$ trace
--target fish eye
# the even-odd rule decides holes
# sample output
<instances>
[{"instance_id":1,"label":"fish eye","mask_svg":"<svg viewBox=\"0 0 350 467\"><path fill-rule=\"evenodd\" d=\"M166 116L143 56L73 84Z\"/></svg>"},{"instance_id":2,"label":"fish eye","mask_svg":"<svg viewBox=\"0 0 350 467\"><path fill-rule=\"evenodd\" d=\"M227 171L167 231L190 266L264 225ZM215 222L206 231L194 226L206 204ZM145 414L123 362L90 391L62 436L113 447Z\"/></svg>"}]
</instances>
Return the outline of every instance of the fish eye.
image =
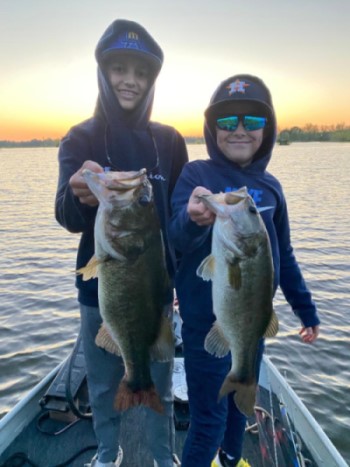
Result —
<instances>
[{"instance_id":1,"label":"fish eye","mask_svg":"<svg viewBox=\"0 0 350 467\"><path fill-rule=\"evenodd\" d=\"M256 207L252 205L250 205L248 209L250 210L248 211L254 214L258 214L256 213L258 212Z\"/></svg>"}]
</instances>

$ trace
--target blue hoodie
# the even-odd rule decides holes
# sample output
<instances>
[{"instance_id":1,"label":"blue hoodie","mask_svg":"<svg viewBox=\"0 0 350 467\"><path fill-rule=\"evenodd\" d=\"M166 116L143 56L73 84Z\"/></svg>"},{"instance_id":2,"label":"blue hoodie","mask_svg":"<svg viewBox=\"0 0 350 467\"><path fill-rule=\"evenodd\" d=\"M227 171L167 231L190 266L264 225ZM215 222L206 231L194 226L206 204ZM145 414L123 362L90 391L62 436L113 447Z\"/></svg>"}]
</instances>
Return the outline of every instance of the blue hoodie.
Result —
<instances>
[{"instance_id":1,"label":"blue hoodie","mask_svg":"<svg viewBox=\"0 0 350 467\"><path fill-rule=\"evenodd\" d=\"M170 196L183 166L188 160L187 151L184 139L174 128L150 121L154 95L154 84L163 62L163 53L159 46L143 27L134 22L123 20L116 20L106 30L97 45L95 54L98 65L98 86L99 92L95 112L93 117L73 127L62 140L59 149L59 177L55 205L55 213L57 221L70 232L81 233L76 265L79 268L85 266L94 253L94 226L97 209L80 203L79 199L74 196L69 184L70 177L81 168L85 160L95 161L103 167L109 167L115 170L138 170L144 167L148 170L148 175L153 187L154 196L162 228L169 274L173 277L175 269L175 252L168 240L168 225L170 214ZM106 76L106 63L110 54L115 52L120 53L136 54L149 62L151 69L151 85L136 109L126 112L121 107ZM88 306L98 306L97 279L84 282L79 275L75 281L79 290L78 301ZM172 295L172 289L169 293L169 301Z\"/></svg>"},{"instance_id":2,"label":"blue hoodie","mask_svg":"<svg viewBox=\"0 0 350 467\"><path fill-rule=\"evenodd\" d=\"M202 186L214 193L230 191L246 185L258 208L265 208L261 214L266 225L271 244L275 274L274 279L274 289L280 286L288 302L305 327L318 325L319 321L315 305L308 290L293 252L290 236L290 229L286 202L280 182L266 170L270 160L276 136L276 122L270 92L260 79L250 75L237 75L229 78L220 84L215 92L205 113L204 135L210 159L194 161L186 164L176 184L172 198L172 216L170 226L170 235L176 248L181 254L176 280L176 289L183 321L187 325L194 328L209 329L215 319L212 309L211 282L207 282L196 276L196 270L203 259L211 253L212 227L199 226L190 219L187 213L187 206L190 195L195 187ZM237 100L255 101L256 105L267 117L268 123L264 131L264 139L251 164L243 168L227 159L216 144L215 120L217 116L225 114L225 107L230 107Z\"/></svg>"}]
</instances>

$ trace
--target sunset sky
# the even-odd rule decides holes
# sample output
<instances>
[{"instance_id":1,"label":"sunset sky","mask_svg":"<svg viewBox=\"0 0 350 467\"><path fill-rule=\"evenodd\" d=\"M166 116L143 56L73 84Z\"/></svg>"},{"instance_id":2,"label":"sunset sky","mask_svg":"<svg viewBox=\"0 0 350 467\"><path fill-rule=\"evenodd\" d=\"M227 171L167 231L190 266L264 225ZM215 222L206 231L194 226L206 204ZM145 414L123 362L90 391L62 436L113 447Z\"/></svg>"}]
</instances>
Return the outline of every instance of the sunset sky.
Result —
<instances>
[{"instance_id":1,"label":"sunset sky","mask_svg":"<svg viewBox=\"0 0 350 467\"><path fill-rule=\"evenodd\" d=\"M350 61L349 57L350 35L350 0L254 0L246 1L224 0L65 0L0 0L1 71L0 76L0 140L21 140L62 137L72 125L92 116L97 95L96 65L93 53L98 40L113 19L122 18L136 21L143 25L160 44L165 54L165 62L157 83L152 119L173 125L185 135L201 135L204 111L212 94L220 81L236 73L247 72L260 76L271 90L276 110L279 128L310 123L321 126L341 123L350 124Z\"/></svg>"}]
</instances>

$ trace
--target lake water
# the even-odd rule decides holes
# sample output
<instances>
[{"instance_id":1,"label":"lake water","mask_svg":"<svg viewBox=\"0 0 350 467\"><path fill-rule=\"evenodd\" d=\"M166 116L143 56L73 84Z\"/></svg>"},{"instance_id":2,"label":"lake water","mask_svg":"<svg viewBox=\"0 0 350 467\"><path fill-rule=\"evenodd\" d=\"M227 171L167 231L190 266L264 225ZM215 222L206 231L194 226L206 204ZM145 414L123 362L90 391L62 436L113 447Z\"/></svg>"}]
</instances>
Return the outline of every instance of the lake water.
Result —
<instances>
[{"instance_id":1,"label":"lake water","mask_svg":"<svg viewBox=\"0 0 350 467\"><path fill-rule=\"evenodd\" d=\"M350 303L350 217L349 213L350 185L350 143L294 143L289 146L276 146L269 170L280 179L287 197L295 252L318 307L322 323L321 334L316 344L309 346L301 343L298 334L300 325L279 292L274 304L281 323L278 337L268 340L267 353L301 398L346 460L350 463L350 321L349 317ZM0 269L0 417L10 410L23 396L33 386L69 353L79 330L79 316L74 285L75 256L79 235L68 233L55 222L53 211L57 177L57 149L53 148L0 149ZM189 145L189 154L192 159L205 157L205 147L201 145Z\"/></svg>"}]
</instances>

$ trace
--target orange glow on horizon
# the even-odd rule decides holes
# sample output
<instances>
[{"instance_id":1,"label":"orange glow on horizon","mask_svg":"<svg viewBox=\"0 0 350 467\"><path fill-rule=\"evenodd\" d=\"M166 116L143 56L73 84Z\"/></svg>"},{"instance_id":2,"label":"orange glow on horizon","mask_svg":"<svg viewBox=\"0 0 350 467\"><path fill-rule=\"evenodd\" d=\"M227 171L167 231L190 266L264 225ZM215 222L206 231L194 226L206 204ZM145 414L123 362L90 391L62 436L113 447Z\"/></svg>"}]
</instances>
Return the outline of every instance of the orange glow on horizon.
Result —
<instances>
[{"instance_id":1,"label":"orange glow on horizon","mask_svg":"<svg viewBox=\"0 0 350 467\"><path fill-rule=\"evenodd\" d=\"M0 122L0 140L13 141L17 142L24 141L29 141L35 139L41 140L46 139L61 139L68 131L72 126L89 117L87 116L76 116L73 118L62 118L55 120L49 118L29 118L15 123L10 121L4 122Z\"/></svg>"},{"instance_id":2,"label":"orange glow on horizon","mask_svg":"<svg viewBox=\"0 0 350 467\"><path fill-rule=\"evenodd\" d=\"M40 117L24 119L17 122L10 121L0 122L0 140L15 141L29 141L33 139L59 139L63 137L72 126L90 117L89 115L76 115L73 117L56 119L56 120ZM309 124L317 125L319 128L326 127L334 127L339 124L345 124L345 126L350 126L350 119L339 113L335 116L328 114L325 110L324 114L318 114L313 117L311 113L304 113L280 112L276 111L278 128L280 130L297 126L302 128ZM203 118L195 119L189 119L181 118L177 115L172 117L167 117L156 113L151 119L174 127L185 137L203 137Z\"/></svg>"},{"instance_id":3,"label":"orange glow on horizon","mask_svg":"<svg viewBox=\"0 0 350 467\"><path fill-rule=\"evenodd\" d=\"M26 141L30 141L34 139L40 140L49 139L59 139L64 136L65 133L67 133L68 127L62 130L57 126L45 126L44 124L39 126L34 126L11 127L7 129L4 127L1 128L0 135L0 141L12 141L17 142Z\"/></svg>"}]
</instances>

